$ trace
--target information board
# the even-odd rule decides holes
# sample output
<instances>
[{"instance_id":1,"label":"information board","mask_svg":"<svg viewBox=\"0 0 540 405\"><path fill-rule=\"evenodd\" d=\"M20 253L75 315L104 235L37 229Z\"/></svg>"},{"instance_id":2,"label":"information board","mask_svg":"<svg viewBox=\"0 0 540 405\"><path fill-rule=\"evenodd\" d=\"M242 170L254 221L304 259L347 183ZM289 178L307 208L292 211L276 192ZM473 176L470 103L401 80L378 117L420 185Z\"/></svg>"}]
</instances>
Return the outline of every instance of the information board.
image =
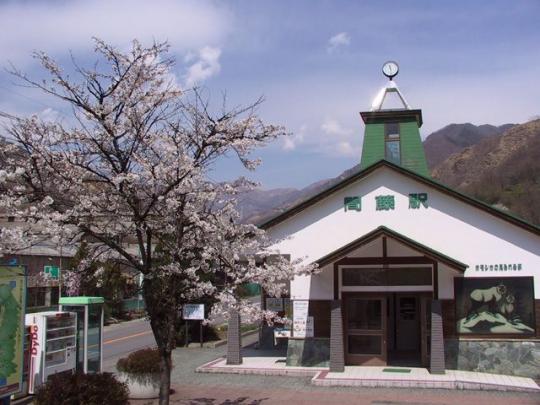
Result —
<instances>
[{"instance_id":1,"label":"information board","mask_svg":"<svg viewBox=\"0 0 540 405\"><path fill-rule=\"evenodd\" d=\"M185 304L183 307L183 319L186 320L203 320L205 319L204 314L204 304Z\"/></svg>"},{"instance_id":2,"label":"information board","mask_svg":"<svg viewBox=\"0 0 540 405\"><path fill-rule=\"evenodd\" d=\"M295 300L293 303L293 337L314 337L314 320L312 316L308 316L309 310L309 301L305 300L303 301L299 301Z\"/></svg>"},{"instance_id":3,"label":"information board","mask_svg":"<svg viewBox=\"0 0 540 405\"><path fill-rule=\"evenodd\" d=\"M23 367L23 354L24 322L26 299L26 269L22 266L0 266L0 346L2 349L0 355L0 398L9 396L20 391L22 387Z\"/></svg>"}]
</instances>

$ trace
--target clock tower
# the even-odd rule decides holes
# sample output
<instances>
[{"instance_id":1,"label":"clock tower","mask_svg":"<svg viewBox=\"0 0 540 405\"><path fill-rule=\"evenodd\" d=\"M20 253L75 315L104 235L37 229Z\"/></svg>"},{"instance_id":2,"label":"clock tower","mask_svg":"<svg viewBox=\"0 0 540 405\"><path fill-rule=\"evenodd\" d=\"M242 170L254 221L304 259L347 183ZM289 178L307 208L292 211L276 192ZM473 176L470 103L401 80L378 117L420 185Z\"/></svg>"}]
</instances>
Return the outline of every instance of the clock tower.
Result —
<instances>
[{"instance_id":1,"label":"clock tower","mask_svg":"<svg viewBox=\"0 0 540 405\"><path fill-rule=\"evenodd\" d=\"M361 160L361 168L363 169L383 159L413 171L426 177L430 177L419 129L422 125L422 113L420 109L411 109L393 79L397 75L399 68L397 62L389 61L383 65L383 73L389 80L375 98L370 111L362 112L360 114L365 124L365 130ZM401 108L384 109L383 105L388 95L395 95L402 104Z\"/></svg>"}]
</instances>

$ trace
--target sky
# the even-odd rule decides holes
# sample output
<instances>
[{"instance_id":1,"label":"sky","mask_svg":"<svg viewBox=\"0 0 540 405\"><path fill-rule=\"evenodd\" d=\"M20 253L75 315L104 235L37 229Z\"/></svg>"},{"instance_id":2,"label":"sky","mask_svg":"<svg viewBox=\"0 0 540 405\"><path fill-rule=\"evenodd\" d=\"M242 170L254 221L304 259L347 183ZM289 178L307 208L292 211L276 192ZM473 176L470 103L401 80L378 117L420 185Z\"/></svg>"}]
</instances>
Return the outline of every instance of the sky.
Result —
<instances>
[{"instance_id":1,"label":"sky","mask_svg":"<svg viewBox=\"0 0 540 405\"><path fill-rule=\"evenodd\" d=\"M40 78L41 70L30 54L36 50L45 51L69 70L70 52L79 63L91 66L94 59L91 37L95 36L121 48L127 48L134 37L148 45L153 41L169 41L172 55L177 59L174 75L185 87L200 85L217 104L225 92L230 106L247 105L263 95L265 101L257 112L267 122L285 126L291 135L254 152L264 163L254 172L247 174L233 158L220 161L211 175L218 180L245 175L259 182L263 188L304 187L315 181L336 176L360 161L364 127L358 112L369 110L373 98L387 80L381 73L381 65L388 60L396 60L401 68L396 82L412 108L422 108L424 123L421 132L423 137L451 123L501 124L525 122L540 114L540 1L357 1L183 1L163 0L7 1L0 1L0 67L7 68L12 64L34 77ZM53 119L70 113L65 108L36 90L23 87L2 68L0 72L0 111L18 114L36 114Z\"/></svg>"}]
</instances>

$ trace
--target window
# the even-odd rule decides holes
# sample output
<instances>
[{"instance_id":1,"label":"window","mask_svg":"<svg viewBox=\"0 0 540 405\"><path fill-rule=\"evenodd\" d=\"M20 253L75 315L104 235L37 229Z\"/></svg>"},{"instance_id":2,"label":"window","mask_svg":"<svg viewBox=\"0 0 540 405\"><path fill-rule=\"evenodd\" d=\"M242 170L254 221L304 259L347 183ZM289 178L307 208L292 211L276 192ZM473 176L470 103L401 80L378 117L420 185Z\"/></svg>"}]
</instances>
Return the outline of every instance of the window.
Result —
<instances>
[{"instance_id":1,"label":"window","mask_svg":"<svg viewBox=\"0 0 540 405\"><path fill-rule=\"evenodd\" d=\"M342 269L342 282L343 286L383 286L432 285L432 269L428 267L424 268L420 267L418 268L392 268L388 269L380 268L346 268Z\"/></svg>"},{"instance_id":2,"label":"window","mask_svg":"<svg viewBox=\"0 0 540 405\"><path fill-rule=\"evenodd\" d=\"M385 159L393 163L397 164L401 164L400 153L400 128L399 123L385 123Z\"/></svg>"},{"instance_id":3,"label":"window","mask_svg":"<svg viewBox=\"0 0 540 405\"><path fill-rule=\"evenodd\" d=\"M46 305L46 299L47 287L33 287L28 289L27 300L27 307L41 307Z\"/></svg>"}]
</instances>

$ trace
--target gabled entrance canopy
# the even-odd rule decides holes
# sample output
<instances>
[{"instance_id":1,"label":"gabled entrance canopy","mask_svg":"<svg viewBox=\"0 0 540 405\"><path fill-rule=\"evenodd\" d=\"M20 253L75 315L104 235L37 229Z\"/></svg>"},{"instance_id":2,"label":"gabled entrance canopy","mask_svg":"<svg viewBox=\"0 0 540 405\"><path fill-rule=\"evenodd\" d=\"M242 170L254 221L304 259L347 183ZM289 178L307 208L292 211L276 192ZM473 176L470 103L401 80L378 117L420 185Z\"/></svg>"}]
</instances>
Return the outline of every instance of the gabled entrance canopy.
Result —
<instances>
[{"instance_id":1,"label":"gabled entrance canopy","mask_svg":"<svg viewBox=\"0 0 540 405\"><path fill-rule=\"evenodd\" d=\"M414 250L423 254L424 257L430 260L443 263L456 270L464 272L469 266L429 247L419 243L395 231L384 226L380 226L371 232L357 239L337 250L319 259L315 262L321 267L325 265L336 261L344 257L349 253L365 245L382 236L389 237ZM392 261L392 257L384 258L368 258L372 261L378 259L387 263ZM409 259L415 259L413 257ZM423 257L417 257L420 259Z\"/></svg>"}]
</instances>

